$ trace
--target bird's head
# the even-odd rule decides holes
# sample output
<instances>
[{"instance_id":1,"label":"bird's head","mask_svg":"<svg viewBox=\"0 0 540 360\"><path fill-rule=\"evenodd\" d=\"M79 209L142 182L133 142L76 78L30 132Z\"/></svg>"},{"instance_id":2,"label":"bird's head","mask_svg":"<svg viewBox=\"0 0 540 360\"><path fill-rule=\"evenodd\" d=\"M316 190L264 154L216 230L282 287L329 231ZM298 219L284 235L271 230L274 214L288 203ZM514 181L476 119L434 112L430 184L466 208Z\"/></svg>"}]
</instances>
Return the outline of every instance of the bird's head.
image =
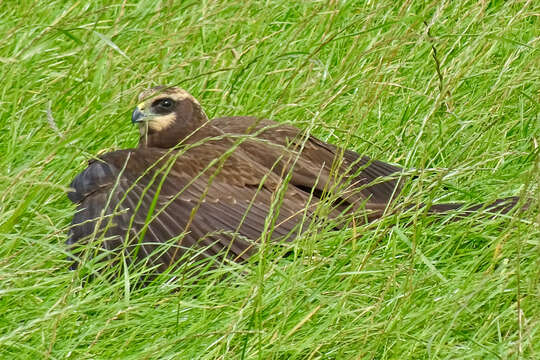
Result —
<instances>
[{"instance_id":1,"label":"bird's head","mask_svg":"<svg viewBox=\"0 0 540 360\"><path fill-rule=\"evenodd\" d=\"M158 86L144 91L139 95L139 103L132 113L132 122L139 125L141 136L141 142L145 146L160 147L164 148L173 147L206 124L208 120L198 101L190 94L181 88L162 86Z\"/></svg>"}]
</instances>

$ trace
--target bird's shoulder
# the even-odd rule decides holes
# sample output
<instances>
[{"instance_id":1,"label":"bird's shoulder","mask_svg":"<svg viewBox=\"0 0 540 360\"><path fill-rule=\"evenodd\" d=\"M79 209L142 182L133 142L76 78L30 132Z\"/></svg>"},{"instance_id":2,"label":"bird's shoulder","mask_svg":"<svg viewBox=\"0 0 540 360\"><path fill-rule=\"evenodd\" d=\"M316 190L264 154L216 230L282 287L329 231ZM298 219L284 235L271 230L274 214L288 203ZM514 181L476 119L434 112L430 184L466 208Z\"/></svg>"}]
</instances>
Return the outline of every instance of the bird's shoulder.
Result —
<instances>
[{"instance_id":1,"label":"bird's shoulder","mask_svg":"<svg viewBox=\"0 0 540 360\"><path fill-rule=\"evenodd\" d=\"M119 150L107 153L89 161L87 167L73 179L70 186L72 190L68 192L69 199L75 203L79 203L87 197L98 191L107 191L121 180L128 183L143 182L162 174L166 176L168 183L181 184L191 183L193 187L199 184L204 185L212 181L233 189L258 187L260 185L272 191L279 186L279 179L267 168L251 160L247 154L242 154L240 148L229 152L228 146L221 146L214 144L203 144L187 149L176 150L151 148L143 148Z\"/></svg>"}]
</instances>

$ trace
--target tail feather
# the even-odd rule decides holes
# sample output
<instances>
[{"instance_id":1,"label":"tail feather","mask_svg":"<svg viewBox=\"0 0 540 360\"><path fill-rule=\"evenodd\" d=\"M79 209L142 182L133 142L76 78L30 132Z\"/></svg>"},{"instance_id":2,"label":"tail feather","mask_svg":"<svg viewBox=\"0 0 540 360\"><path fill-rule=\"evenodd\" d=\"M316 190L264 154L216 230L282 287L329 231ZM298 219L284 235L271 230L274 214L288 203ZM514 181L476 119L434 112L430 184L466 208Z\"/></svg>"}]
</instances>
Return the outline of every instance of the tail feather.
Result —
<instances>
[{"instance_id":1,"label":"tail feather","mask_svg":"<svg viewBox=\"0 0 540 360\"><path fill-rule=\"evenodd\" d=\"M486 212L494 215L497 214L506 214L516 207L519 201L519 197L508 197L504 198L498 199L491 203L486 203L475 205L469 205L461 203L453 203L433 204L428 210L429 213L438 214L445 214L457 211L459 217L465 217L476 213L480 211ZM527 204L521 208L525 211L528 207L528 206Z\"/></svg>"}]
</instances>

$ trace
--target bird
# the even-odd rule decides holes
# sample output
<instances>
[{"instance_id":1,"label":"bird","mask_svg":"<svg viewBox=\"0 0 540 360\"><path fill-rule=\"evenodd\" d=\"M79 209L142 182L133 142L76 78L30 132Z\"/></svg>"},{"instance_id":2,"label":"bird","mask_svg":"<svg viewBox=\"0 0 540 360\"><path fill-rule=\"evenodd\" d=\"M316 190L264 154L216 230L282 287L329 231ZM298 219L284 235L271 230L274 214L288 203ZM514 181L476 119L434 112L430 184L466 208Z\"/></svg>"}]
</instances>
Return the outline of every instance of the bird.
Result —
<instances>
[{"instance_id":1,"label":"bird","mask_svg":"<svg viewBox=\"0 0 540 360\"><path fill-rule=\"evenodd\" d=\"M400 193L405 178L403 168L361 155L351 150L340 148L303 132L298 128L266 119L246 116L220 117L210 120L197 100L185 90L170 86L158 86L142 92L130 120L139 127L139 142L136 148L112 151L89 161L87 166L71 183L68 197L77 207L69 231L67 244L72 255L74 269L85 257L80 249L86 245L114 263L127 258L129 263L144 264L159 274L170 269L211 259L217 263L225 261L242 262L254 255L262 243L292 242L314 221L331 221L336 228L344 227L352 220L368 223L385 215ZM465 209L458 203L436 204L427 209L433 213L443 213L461 208L463 216L487 207L492 213L509 211L519 202L517 197L498 200L488 205L481 204ZM325 211L320 213L321 204L326 204Z\"/></svg>"}]
</instances>

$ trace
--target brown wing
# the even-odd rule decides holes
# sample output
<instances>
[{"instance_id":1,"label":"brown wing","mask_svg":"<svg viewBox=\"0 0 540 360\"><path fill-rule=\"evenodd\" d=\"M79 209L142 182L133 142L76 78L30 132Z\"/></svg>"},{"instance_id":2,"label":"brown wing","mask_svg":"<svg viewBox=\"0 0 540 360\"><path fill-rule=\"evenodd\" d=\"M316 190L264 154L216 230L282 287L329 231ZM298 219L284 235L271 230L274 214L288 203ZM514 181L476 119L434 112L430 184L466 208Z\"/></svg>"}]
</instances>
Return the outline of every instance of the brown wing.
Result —
<instances>
[{"instance_id":1,"label":"brown wing","mask_svg":"<svg viewBox=\"0 0 540 360\"><path fill-rule=\"evenodd\" d=\"M294 165L291 182L301 188L314 189L318 192L327 191L332 188L353 203L368 199L371 204L388 204L399 192L401 187L400 178L401 168L360 155L350 150L343 150L311 136L306 137L298 128L269 120L252 117L220 117L212 120L211 124L226 133L237 134L255 134L257 139L248 139L242 145L242 149L260 163L280 174Z\"/></svg>"},{"instance_id":2,"label":"brown wing","mask_svg":"<svg viewBox=\"0 0 540 360\"><path fill-rule=\"evenodd\" d=\"M293 188L287 189L283 201L277 201L276 190L280 187L274 175L267 176L267 171L233 155L224 162L208 168L209 160L217 158L215 153L224 154L219 148L202 146L192 149L177 158L178 151L167 155L166 151L154 149L137 149L116 151L103 155L100 160L92 162L70 185L74 190L67 195L73 202L78 204L77 211L73 219L68 244L72 245L91 242L115 256L123 249L132 256L149 261L162 271L183 259L197 260L211 256L226 257L233 260L246 260L256 249L256 244L263 235L272 241L293 239L299 230L296 225L302 220L306 208L309 217L308 195Z\"/></svg>"}]
</instances>

